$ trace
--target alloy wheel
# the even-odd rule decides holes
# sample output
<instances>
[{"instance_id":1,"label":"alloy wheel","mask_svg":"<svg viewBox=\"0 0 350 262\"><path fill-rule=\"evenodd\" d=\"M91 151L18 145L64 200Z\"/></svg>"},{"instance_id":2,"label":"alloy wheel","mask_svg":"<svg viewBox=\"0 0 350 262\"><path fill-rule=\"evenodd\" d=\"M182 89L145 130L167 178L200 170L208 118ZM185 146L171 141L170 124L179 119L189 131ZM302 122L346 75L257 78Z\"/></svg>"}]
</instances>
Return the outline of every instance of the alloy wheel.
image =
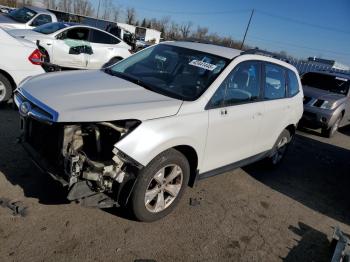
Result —
<instances>
[{"instance_id":1,"label":"alloy wheel","mask_svg":"<svg viewBox=\"0 0 350 262\"><path fill-rule=\"evenodd\" d=\"M0 101L3 101L5 99L6 93L6 89L5 85L1 80L0 82Z\"/></svg>"},{"instance_id":2,"label":"alloy wheel","mask_svg":"<svg viewBox=\"0 0 350 262\"><path fill-rule=\"evenodd\" d=\"M146 208L149 212L156 213L160 212L164 210L171 205L178 195L181 189L183 181L183 172L181 168L175 164L171 164L173 165L168 165L162 168L154 175L149 184L146 191L145 196L145 204Z\"/></svg>"},{"instance_id":3,"label":"alloy wheel","mask_svg":"<svg viewBox=\"0 0 350 262\"><path fill-rule=\"evenodd\" d=\"M278 144L275 152L273 156L272 157L272 163L275 165L281 161L286 150L288 142L288 138L284 136L280 139L280 140Z\"/></svg>"}]
</instances>

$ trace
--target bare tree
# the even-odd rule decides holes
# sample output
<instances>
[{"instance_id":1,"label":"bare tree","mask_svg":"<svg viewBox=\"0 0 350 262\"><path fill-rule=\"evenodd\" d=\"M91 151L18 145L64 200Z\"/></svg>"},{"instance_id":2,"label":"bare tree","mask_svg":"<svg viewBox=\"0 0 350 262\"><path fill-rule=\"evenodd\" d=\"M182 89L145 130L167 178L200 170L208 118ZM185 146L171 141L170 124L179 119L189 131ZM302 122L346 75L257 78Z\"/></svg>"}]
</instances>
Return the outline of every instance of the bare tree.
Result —
<instances>
[{"instance_id":1,"label":"bare tree","mask_svg":"<svg viewBox=\"0 0 350 262\"><path fill-rule=\"evenodd\" d=\"M71 12L72 10L72 0L59 0L58 7L61 11L66 12Z\"/></svg>"},{"instance_id":2,"label":"bare tree","mask_svg":"<svg viewBox=\"0 0 350 262\"><path fill-rule=\"evenodd\" d=\"M166 35L166 37L170 39L175 40L180 38L179 29L179 25L177 24L178 23L172 22Z\"/></svg>"},{"instance_id":3,"label":"bare tree","mask_svg":"<svg viewBox=\"0 0 350 262\"><path fill-rule=\"evenodd\" d=\"M126 23L129 24L133 25L136 21L136 12L134 8L127 8L126 13L127 11Z\"/></svg>"},{"instance_id":4,"label":"bare tree","mask_svg":"<svg viewBox=\"0 0 350 262\"><path fill-rule=\"evenodd\" d=\"M198 26L196 32L192 35L196 38L201 39L205 39L209 30L207 29L209 28L205 27Z\"/></svg>"},{"instance_id":5,"label":"bare tree","mask_svg":"<svg viewBox=\"0 0 350 262\"><path fill-rule=\"evenodd\" d=\"M183 22L179 28L180 32L181 32L182 38L188 38L188 37L190 33L191 28L193 24L191 21L187 21L189 22L184 23Z\"/></svg>"},{"instance_id":6,"label":"bare tree","mask_svg":"<svg viewBox=\"0 0 350 262\"><path fill-rule=\"evenodd\" d=\"M119 20L120 14L120 8L118 6L114 5L113 4L112 11L112 19L117 22Z\"/></svg>"},{"instance_id":7,"label":"bare tree","mask_svg":"<svg viewBox=\"0 0 350 262\"><path fill-rule=\"evenodd\" d=\"M113 4L112 0L103 0L102 3L102 11L103 9L102 19L108 20L111 19L111 15L113 10Z\"/></svg>"},{"instance_id":8,"label":"bare tree","mask_svg":"<svg viewBox=\"0 0 350 262\"><path fill-rule=\"evenodd\" d=\"M91 2L88 0L74 0L73 5L73 11L76 15L77 14L88 16L92 16L94 11ZM65 1L67 0L62 0Z\"/></svg>"}]
</instances>

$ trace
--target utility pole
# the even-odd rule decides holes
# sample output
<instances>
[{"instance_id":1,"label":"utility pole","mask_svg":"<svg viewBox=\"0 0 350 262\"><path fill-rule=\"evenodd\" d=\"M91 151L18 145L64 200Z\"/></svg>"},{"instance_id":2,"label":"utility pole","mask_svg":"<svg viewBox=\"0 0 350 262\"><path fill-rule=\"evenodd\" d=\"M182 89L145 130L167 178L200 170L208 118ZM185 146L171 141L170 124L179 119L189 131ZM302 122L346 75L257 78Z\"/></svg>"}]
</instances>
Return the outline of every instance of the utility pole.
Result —
<instances>
[{"instance_id":1,"label":"utility pole","mask_svg":"<svg viewBox=\"0 0 350 262\"><path fill-rule=\"evenodd\" d=\"M247 33L249 29L252 18L254 13L254 9L252 9L250 17L246 28L244 36L240 49L242 50L242 48L243 48Z\"/></svg>"},{"instance_id":2,"label":"utility pole","mask_svg":"<svg viewBox=\"0 0 350 262\"><path fill-rule=\"evenodd\" d=\"M98 4L97 15L97 20L99 17L99 12L100 8L101 0L99 0Z\"/></svg>"}]
</instances>

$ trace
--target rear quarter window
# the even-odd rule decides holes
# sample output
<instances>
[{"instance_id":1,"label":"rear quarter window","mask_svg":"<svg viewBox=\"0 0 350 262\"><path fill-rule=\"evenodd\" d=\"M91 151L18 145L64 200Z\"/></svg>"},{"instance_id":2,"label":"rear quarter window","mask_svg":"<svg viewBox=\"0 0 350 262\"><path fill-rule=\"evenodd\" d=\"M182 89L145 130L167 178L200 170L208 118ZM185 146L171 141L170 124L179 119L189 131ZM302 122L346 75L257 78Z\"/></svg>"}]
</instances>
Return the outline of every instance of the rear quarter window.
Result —
<instances>
[{"instance_id":1,"label":"rear quarter window","mask_svg":"<svg viewBox=\"0 0 350 262\"><path fill-rule=\"evenodd\" d=\"M300 88L298 79L296 75L293 71L289 70L288 71L288 96L291 97L292 97L299 93Z\"/></svg>"}]
</instances>

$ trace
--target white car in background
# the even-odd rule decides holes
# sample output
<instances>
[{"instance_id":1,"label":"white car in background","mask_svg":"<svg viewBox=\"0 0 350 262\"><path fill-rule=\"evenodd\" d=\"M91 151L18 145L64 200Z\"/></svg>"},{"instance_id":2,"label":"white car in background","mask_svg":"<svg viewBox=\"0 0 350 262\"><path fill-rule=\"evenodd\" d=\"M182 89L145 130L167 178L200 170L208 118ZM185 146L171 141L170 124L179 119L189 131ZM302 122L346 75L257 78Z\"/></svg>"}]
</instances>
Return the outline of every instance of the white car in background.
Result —
<instances>
[{"instance_id":1,"label":"white car in background","mask_svg":"<svg viewBox=\"0 0 350 262\"><path fill-rule=\"evenodd\" d=\"M42 62L42 55L35 44L24 39L17 39L8 34L5 30L0 29L0 103L8 101L11 97L14 89L18 86L21 81L27 77L45 73L45 72L41 66Z\"/></svg>"},{"instance_id":2,"label":"white car in background","mask_svg":"<svg viewBox=\"0 0 350 262\"><path fill-rule=\"evenodd\" d=\"M55 15L47 10L42 8L32 7L23 7L12 11L7 14L0 14L0 27L6 30L11 29L31 29L44 24L53 22L57 22L57 19Z\"/></svg>"},{"instance_id":3,"label":"white car in background","mask_svg":"<svg viewBox=\"0 0 350 262\"><path fill-rule=\"evenodd\" d=\"M131 47L118 38L111 34L93 27L73 23L57 22L40 26L32 30L11 30L8 32L14 36L24 38L36 43L39 41L40 49L46 57L45 61L58 66L66 68L87 69L99 69L115 63L131 55L130 51Z\"/></svg>"}]
</instances>

